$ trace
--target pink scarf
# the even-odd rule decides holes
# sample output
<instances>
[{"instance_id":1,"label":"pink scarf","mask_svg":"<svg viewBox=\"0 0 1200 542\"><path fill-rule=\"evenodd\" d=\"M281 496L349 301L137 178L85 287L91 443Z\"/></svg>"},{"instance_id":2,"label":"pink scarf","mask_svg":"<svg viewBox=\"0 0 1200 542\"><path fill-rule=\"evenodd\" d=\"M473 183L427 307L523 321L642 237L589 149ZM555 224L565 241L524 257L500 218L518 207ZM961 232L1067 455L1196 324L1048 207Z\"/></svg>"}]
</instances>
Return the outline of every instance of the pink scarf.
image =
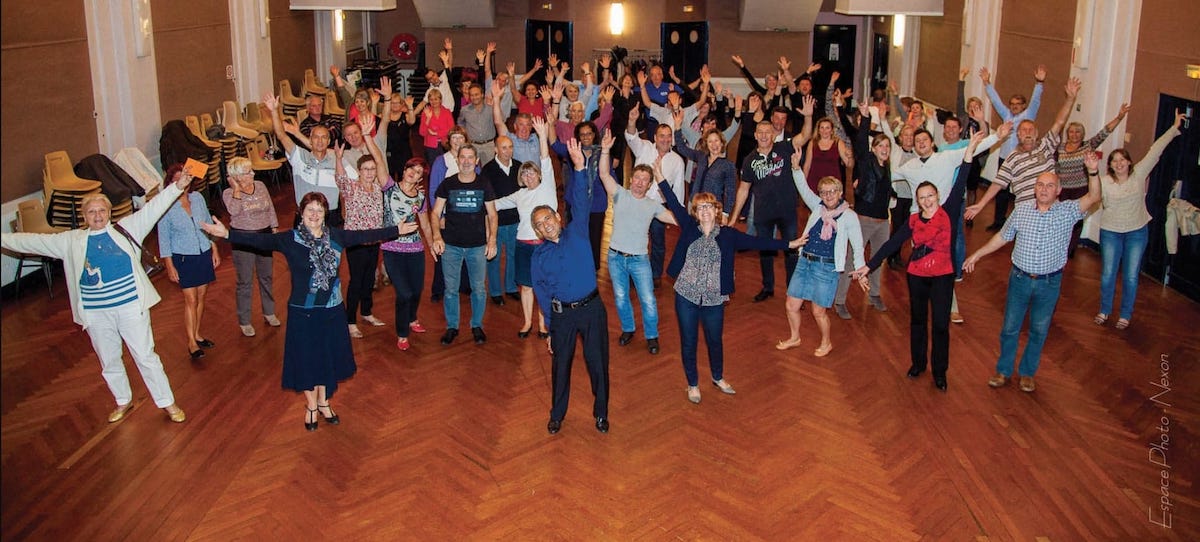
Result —
<instances>
[{"instance_id":1,"label":"pink scarf","mask_svg":"<svg viewBox=\"0 0 1200 542\"><path fill-rule=\"evenodd\" d=\"M833 209L828 209L822 203L821 211L822 228L820 234L821 240L827 240L831 239L836 228L836 219L844 212L849 209L848 203L843 199L840 204Z\"/></svg>"}]
</instances>

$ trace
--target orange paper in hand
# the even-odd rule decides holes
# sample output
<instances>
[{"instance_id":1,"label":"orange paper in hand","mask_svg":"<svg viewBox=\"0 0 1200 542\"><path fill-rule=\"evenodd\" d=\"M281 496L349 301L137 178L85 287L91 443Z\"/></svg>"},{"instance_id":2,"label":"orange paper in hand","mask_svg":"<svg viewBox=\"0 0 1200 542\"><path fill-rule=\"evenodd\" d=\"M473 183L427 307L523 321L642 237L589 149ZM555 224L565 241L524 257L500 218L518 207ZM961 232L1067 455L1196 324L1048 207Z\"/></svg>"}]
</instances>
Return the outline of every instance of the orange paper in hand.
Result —
<instances>
[{"instance_id":1,"label":"orange paper in hand","mask_svg":"<svg viewBox=\"0 0 1200 542\"><path fill-rule=\"evenodd\" d=\"M208 168L207 164L199 161L192 158L188 158L183 167L184 172L194 178L204 178Z\"/></svg>"}]
</instances>

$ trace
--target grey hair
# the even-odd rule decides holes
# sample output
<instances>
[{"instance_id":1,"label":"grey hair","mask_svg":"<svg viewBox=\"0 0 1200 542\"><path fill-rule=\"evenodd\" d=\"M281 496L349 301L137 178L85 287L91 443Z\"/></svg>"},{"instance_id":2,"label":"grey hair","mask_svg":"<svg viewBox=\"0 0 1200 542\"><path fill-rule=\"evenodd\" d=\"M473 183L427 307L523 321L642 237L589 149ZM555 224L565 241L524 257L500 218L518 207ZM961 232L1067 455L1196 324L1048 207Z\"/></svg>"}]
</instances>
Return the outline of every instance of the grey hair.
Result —
<instances>
[{"instance_id":1,"label":"grey hair","mask_svg":"<svg viewBox=\"0 0 1200 542\"><path fill-rule=\"evenodd\" d=\"M253 169L252 168L251 161L245 157L235 157L228 162L227 171L230 175L242 175L252 173Z\"/></svg>"}]
</instances>

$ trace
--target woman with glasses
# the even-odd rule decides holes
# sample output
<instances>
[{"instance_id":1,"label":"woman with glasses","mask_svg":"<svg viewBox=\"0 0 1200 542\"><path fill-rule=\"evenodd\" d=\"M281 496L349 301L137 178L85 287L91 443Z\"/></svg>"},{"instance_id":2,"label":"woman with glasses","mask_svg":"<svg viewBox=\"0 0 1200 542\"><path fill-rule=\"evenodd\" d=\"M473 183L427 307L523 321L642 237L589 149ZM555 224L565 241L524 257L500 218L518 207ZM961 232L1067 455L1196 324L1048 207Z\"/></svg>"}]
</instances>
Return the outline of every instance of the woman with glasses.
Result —
<instances>
[{"instance_id":1,"label":"woman with glasses","mask_svg":"<svg viewBox=\"0 0 1200 542\"><path fill-rule=\"evenodd\" d=\"M907 270L911 304L910 315L910 345L912 360L907 376L913 380L922 374L931 358L934 384L938 390L945 392L947 388L946 372L948 368L950 315L955 283L951 247L957 225L950 217L955 216L963 204L966 182L971 173L974 150L985 137L980 130L972 135L945 206L941 206L937 187L931 182L921 182L916 191L918 209L884 245L875 253L870 261L853 272L852 277L857 278L864 291L869 289L868 273L877 268L892 253L898 252L903 243L911 239L913 248ZM927 319L932 321L932 353L927 345Z\"/></svg>"},{"instance_id":2,"label":"woman with glasses","mask_svg":"<svg viewBox=\"0 0 1200 542\"><path fill-rule=\"evenodd\" d=\"M371 137L364 137L370 154L361 156L354 166L354 172L350 171L343 159L345 147L339 143L334 148L336 159L335 181L339 187L345 213L344 226L347 231L359 231L381 228L384 224L383 190L385 183L389 181L387 165L382 152ZM347 323L350 337L362 338L364 334L358 329L356 312L361 312L364 321L374 326L380 327L387 325L373 315L373 293L376 267L379 260L379 244L369 243L346 248L346 254L350 275L346 296ZM374 118L363 116L359 121L364 133L368 132L374 123Z\"/></svg>"},{"instance_id":3,"label":"woman with glasses","mask_svg":"<svg viewBox=\"0 0 1200 542\"><path fill-rule=\"evenodd\" d=\"M814 351L814 357L825 357L833 348L830 338L830 324L827 309L831 308L835 299L839 276L846 262L846 245L850 244L854 263L861 266L864 261L861 226L858 216L843 198L842 182L834 177L823 177L817 183L817 193L813 193L800 166L800 152L792 156L793 180L798 191L811 213L801 236L807 240L788 286L786 309L790 333L789 339L776 343L776 349L786 350L800 345L801 310L805 301L811 301L811 312L821 333L821 342Z\"/></svg>"},{"instance_id":4,"label":"woman with glasses","mask_svg":"<svg viewBox=\"0 0 1200 542\"><path fill-rule=\"evenodd\" d=\"M715 195L703 191L692 196L691 213L678 200L662 172L661 159L655 163L653 173L665 203L682 230L666 272L674 278L675 304L681 339L681 353L687 384L687 397L690 402L697 404L702 400L698 385L697 358L699 328L703 327L709 358L711 381L723 393L732 395L737 392L723 377L723 333L724 307L734 289L734 256L738 250L773 250L796 249L804 243L803 238L787 241L750 236L732 227L721 225L722 203Z\"/></svg>"},{"instance_id":5,"label":"woman with glasses","mask_svg":"<svg viewBox=\"0 0 1200 542\"><path fill-rule=\"evenodd\" d=\"M223 200L230 215L230 228L237 231L255 233L275 233L278 228L278 220L270 193L262 182L255 180L250 160L244 157L234 157L229 163L227 168L230 187L223 192ZM269 326L276 327L281 325L276 315L272 290L273 280L273 259L270 252L257 250L243 245L233 245L232 258L237 277L236 296L237 313L240 329L245 337L255 336L256 332L251 323L251 312L253 280L257 273L262 311Z\"/></svg>"}]
</instances>

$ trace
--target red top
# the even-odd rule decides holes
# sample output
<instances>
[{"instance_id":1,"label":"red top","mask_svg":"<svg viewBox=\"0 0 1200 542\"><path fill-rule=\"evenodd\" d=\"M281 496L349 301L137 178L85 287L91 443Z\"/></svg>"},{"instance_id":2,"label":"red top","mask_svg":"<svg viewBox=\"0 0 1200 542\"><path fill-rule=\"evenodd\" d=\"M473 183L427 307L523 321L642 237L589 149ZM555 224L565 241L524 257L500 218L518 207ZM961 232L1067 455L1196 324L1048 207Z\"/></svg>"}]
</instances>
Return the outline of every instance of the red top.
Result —
<instances>
[{"instance_id":1,"label":"red top","mask_svg":"<svg viewBox=\"0 0 1200 542\"><path fill-rule=\"evenodd\" d=\"M821 150L819 144L814 140L811 147L812 151L810 170L807 177L808 183L813 192L817 193L817 185L820 179L827 176L836 178L844 181L841 167L838 141L835 139L828 150Z\"/></svg>"},{"instance_id":2,"label":"red top","mask_svg":"<svg viewBox=\"0 0 1200 542\"><path fill-rule=\"evenodd\" d=\"M447 140L449 131L455 127L453 115L448 109L443 106L439 109L437 116L431 115L431 109L428 105L421 114L418 132L423 138L423 145L427 148L441 148L443 143Z\"/></svg>"},{"instance_id":3,"label":"red top","mask_svg":"<svg viewBox=\"0 0 1200 542\"><path fill-rule=\"evenodd\" d=\"M939 207L934 216L927 221L921 218L920 212L910 215L908 224L913 233L911 239L915 251L920 250L922 246L927 247L929 253L919 258L910 259L908 269L909 273L916 276L931 277L946 275L954 272L951 256L952 231L949 217L945 210Z\"/></svg>"},{"instance_id":4,"label":"red top","mask_svg":"<svg viewBox=\"0 0 1200 542\"><path fill-rule=\"evenodd\" d=\"M543 100L539 98L531 100L522 95L519 100L517 106L519 113L527 113L531 115L535 118L545 119L545 111L544 113L545 104Z\"/></svg>"}]
</instances>

